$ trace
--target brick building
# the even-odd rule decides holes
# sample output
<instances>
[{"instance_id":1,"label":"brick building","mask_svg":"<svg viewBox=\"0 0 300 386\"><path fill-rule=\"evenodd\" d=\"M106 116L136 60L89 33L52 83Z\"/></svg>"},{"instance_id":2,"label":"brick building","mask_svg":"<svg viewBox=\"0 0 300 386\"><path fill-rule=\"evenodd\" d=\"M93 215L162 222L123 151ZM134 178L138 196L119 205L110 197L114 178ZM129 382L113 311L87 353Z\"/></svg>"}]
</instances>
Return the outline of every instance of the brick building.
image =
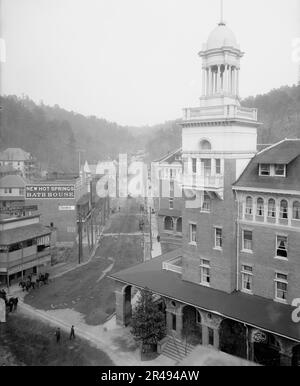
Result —
<instances>
[{"instance_id":1,"label":"brick building","mask_svg":"<svg viewBox=\"0 0 300 386\"><path fill-rule=\"evenodd\" d=\"M157 188L154 200L155 210L158 217L158 230L164 250L172 250L181 246L182 242L182 215L183 205L181 180L182 182L182 160L181 149L180 149L168 154L151 164L151 174L157 176ZM153 183L151 187L155 187Z\"/></svg>"},{"instance_id":2,"label":"brick building","mask_svg":"<svg viewBox=\"0 0 300 386\"><path fill-rule=\"evenodd\" d=\"M300 239L300 140L284 140L262 151L255 156L233 187L236 194L239 207L238 216L238 273L239 279L238 288L246 293L263 297L285 304L292 304L293 299L299 298L300 290L300 263L299 259Z\"/></svg>"},{"instance_id":3,"label":"brick building","mask_svg":"<svg viewBox=\"0 0 300 386\"><path fill-rule=\"evenodd\" d=\"M129 325L131 315L131 288L148 289L160 298L161 306L166 313L167 336L159 345L159 352L180 359L185 355L183 339L192 345L201 344L266 365L300 365L300 326L291 319L295 308L291 303L294 297L299 298L299 184L299 141L284 141L257 154L257 130L259 126L256 109L243 108L240 104L239 91L240 60L243 55L232 31L221 21L211 34L199 55L203 61L202 95L199 107L185 109L182 124L183 185L184 191L183 224L183 239L182 248L168 253L150 261L111 275L116 282L116 315L118 324ZM177 349L172 346L175 337Z\"/></svg>"}]
</instances>

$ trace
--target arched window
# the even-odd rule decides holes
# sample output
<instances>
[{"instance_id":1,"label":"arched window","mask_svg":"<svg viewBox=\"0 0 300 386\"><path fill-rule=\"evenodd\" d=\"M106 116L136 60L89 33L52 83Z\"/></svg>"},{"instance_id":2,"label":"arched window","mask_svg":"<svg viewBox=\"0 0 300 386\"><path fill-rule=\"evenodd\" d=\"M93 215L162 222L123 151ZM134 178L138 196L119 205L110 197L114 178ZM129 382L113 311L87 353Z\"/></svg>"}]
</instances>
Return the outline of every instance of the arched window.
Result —
<instances>
[{"instance_id":1,"label":"arched window","mask_svg":"<svg viewBox=\"0 0 300 386\"><path fill-rule=\"evenodd\" d=\"M300 202L298 201L297 201L293 203L293 219L300 220Z\"/></svg>"},{"instance_id":2,"label":"arched window","mask_svg":"<svg viewBox=\"0 0 300 386\"><path fill-rule=\"evenodd\" d=\"M253 211L253 201L252 197L248 196L246 199L246 206L245 211L247 215L252 215Z\"/></svg>"},{"instance_id":3,"label":"arched window","mask_svg":"<svg viewBox=\"0 0 300 386\"><path fill-rule=\"evenodd\" d=\"M274 199L269 199L268 204L268 217L272 218L276 218L276 203Z\"/></svg>"},{"instance_id":4,"label":"arched window","mask_svg":"<svg viewBox=\"0 0 300 386\"><path fill-rule=\"evenodd\" d=\"M180 233L182 232L182 219L180 216L177 220L176 231Z\"/></svg>"},{"instance_id":5,"label":"arched window","mask_svg":"<svg viewBox=\"0 0 300 386\"><path fill-rule=\"evenodd\" d=\"M257 216L264 216L264 200L262 198L258 198L257 201Z\"/></svg>"},{"instance_id":6,"label":"arched window","mask_svg":"<svg viewBox=\"0 0 300 386\"><path fill-rule=\"evenodd\" d=\"M211 143L207 140L202 140L200 143L200 149L203 150L211 150L212 146L211 148Z\"/></svg>"},{"instance_id":7,"label":"arched window","mask_svg":"<svg viewBox=\"0 0 300 386\"><path fill-rule=\"evenodd\" d=\"M173 230L174 224L172 217L166 217L164 221L164 226L165 230L171 230L169 231Z\"/></svg>"},{"instance_id":8,"label":"arched window","mask_svg":"<svg viewBox=\"0 0 300 386\"><path fill-rule=\"evenodd\" d=\"M197 311L196 314L196 323L201 324L202 320L201 315L199 311Z\"/></svg>"},{"instance_id":9,"label":"arched window","mask_svg":"<svg viewBox=\"0 0 300 386\"><path fill-rule=\"evenodd\" d=\"M283 219L288 219L288 202L285 200L281 200L280 207L280 218Z\"/></svg>"}]
</instances>

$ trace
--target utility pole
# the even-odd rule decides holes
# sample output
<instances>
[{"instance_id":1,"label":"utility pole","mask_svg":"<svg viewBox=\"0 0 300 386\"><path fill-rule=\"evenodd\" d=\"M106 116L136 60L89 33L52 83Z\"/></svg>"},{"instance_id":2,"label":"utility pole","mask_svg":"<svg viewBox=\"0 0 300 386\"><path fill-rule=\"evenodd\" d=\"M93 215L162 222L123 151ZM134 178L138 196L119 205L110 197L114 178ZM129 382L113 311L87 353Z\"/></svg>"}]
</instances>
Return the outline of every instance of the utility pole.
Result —
<instances>
[{"instance_id":1,"label":"utility pole","mask_svg":"<svg viewBox=\"0 0 300 386\"><path fill-rule=\"evenodd\" d=\"M93 226L93 200L92 183L92 179L90 182L90 205L91 215L90 219L91 225L91 246L93 249L94 245L94 236L93 231L94 233Z\"/></svg>"},{"instance_id":2,"label":"utility pole","mask_svg":"<svg viewBox=\"0 0 300 386\"><path fill-rule=\"evenodd\" d=\"M152 229L151 214L151 208L149 205L149 216L150 232L150 254L152 250Z\"/></svg>"},{"instance_id":3,"label":"utility pole","mask_svg":"<svg viewBox=\"0 0 300 386\"><path fill-rule=\"evenodd\" d=\"M78 214L78 263L81 264L82 254L82 219L80 211Z\"/></svg>"}]
</instances>

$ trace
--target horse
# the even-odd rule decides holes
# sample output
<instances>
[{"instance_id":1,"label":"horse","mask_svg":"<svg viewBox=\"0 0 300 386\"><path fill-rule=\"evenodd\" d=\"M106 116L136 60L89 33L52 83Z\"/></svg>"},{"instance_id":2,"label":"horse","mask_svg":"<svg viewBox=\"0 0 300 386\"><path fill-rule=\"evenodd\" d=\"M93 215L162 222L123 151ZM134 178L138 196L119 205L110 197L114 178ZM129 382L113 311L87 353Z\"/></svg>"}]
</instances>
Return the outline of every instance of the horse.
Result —
<instances>
[{"instance_id":1,"label":"horse","mask_svg":"<svg viewBox=\"0 0 300 386\"><path fill-rule=\"evenodd\" d=\"M12 311L17 309L18 299L18 298L11 297L8 301L6 299L6 307L10 309L9 310L11 313Z\"/></svg>"},{"instance_id":2,"label":"horse","mask_svg":"<svg viewBox=\"0 0 300 386\"><path fill-rule=\"evenodd\" d=\"M39 285L39 287L42 282L45 285L49 283L49 273L44 273L46 274L40 274L38 280L37 278L37 282Z\"/></svg>"}]
</instances>

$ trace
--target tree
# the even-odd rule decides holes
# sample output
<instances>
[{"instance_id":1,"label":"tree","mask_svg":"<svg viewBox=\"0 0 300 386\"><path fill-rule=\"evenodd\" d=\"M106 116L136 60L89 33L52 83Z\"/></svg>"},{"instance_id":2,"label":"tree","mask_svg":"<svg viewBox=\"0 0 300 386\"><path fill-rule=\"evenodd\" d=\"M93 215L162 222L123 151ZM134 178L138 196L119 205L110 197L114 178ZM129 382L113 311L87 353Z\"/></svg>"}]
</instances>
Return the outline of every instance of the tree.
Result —
<instances>
[{"instance_id":1,"label":"tree","mask_svg":"<svg viewBox=\"0 0 300 386\"><path fill-rule=\"evenodd\" d=\"M155 347L155 350L158 342L165 337L166 333L166 325L165 316L163 312L159 309L159 305L155 301L151 292L146 289L141 291L141 293L136 305L135 309L133 311L132 322L131 324L132 328L131 332L134 336L135 340L141 343L143 349L148 350Z\"/></svg>"}]
</instances>

